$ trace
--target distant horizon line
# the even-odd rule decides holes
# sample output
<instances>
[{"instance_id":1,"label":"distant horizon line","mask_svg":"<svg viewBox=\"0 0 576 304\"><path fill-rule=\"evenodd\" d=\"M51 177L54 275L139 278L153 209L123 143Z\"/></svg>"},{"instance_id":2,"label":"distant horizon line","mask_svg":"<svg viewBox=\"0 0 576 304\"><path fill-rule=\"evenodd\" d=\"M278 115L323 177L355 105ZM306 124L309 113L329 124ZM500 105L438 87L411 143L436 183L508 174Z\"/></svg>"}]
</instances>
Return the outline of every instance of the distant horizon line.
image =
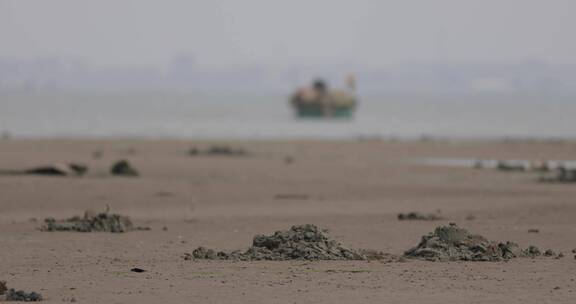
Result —
<instances>
[{"instance_id":1,"label":"distant horizon line","mask_svg":"<svg viewBox=\"0 0 576 304\"><path fill-rule=\"evenodd\" d=\"M457 60L453 61L437 60L408 60L386 63L369 63L349 61L319 62L281 63L251 62L244 62L220 64L201 60L192 60L187 62L188 66L196 67L217 68L258 67L265 67L273 69L285 69L302 67L306 68L311 67L331 67L338 66L368 68L385 68L397 66L490 66L504 66L533 65L557 67L576 66L576 62L572 63L566 62L554 62L539 58L522 58L517 60ZM51 54L32 56L24 56L0 55L0 63L4 62L21 63L29 63L47 60L48 61L59 61L62 63L73 63L85 65L95 68L149 68L154 67L156 68L173 66L182 56L178 55L173 56L162 63L141 62L135 63L99 62L88 57Z\"/></svg>"}]
</instances>

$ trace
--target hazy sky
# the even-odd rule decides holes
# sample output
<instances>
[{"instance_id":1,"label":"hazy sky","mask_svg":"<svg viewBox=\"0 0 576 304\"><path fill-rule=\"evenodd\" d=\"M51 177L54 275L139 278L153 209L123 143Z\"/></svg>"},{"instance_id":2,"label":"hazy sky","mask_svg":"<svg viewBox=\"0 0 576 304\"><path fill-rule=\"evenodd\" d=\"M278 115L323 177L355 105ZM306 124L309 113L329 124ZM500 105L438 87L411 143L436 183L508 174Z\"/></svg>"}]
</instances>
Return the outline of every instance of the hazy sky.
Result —
<instances>
[{"instance_id":1,"label":"hazy sky","mask_svg":"<svg viewBox=\"0 0 576 304\"><path fill-rule=\"evenodd\" d=\"M349 63L380 65L404 62L503 62L533 60L542 60L553 63L576 63L576 40L573 32L576 28L576 1L572 0L341 0L129 0L44 0L0 0L0 56L23 58L48 55L57 55L86 59L96 64L167 64L175 54L186 52L194 53L199 63L213 65L246 64Z\"/></svg>"}]
</instances>

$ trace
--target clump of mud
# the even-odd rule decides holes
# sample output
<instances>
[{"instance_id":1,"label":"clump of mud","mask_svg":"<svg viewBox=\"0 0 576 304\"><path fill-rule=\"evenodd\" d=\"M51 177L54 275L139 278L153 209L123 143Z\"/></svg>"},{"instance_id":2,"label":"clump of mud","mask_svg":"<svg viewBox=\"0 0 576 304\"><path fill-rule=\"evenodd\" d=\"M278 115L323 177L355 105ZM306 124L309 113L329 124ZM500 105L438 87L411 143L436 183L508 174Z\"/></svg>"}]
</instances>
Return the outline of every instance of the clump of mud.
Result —
<instances>
[{"instance_id":1,"label":"clump of mud","mask_svg":"<svg viewBox=\"0 0 576 304\"><path fill-rule=\"evenodd\" d=\"M319 229L316 225L308 224L304 225L292 226L289 230L277 231L271 235L256 235L253 240L251 247L245 251L238 250L229 252L221 251L199 247L190 254L185 255L184 259L238 260L243 261L266 260L274 260L278 261L287 260L376 260L391 259L392 256L376 251L364 250L355 250L343 247L340 243L328 237L325 230Z\"/></svg>"},{"instance_id":2,"label":"clump of mud","mask_svg":"<svg viewBox=\"0 0 576 304\"><path fill-rule=\"evenodd\" d=\"M42 295L36 292L27 292L20 290L9 289L6 294L5 297L6 301L32 302L41 301L42 301Z\"/></svg>"},{"instance_id":3,"label":"clump of mud","mask_svg":"<svg viewBox=\"0 0 576 304\"><path fill-rule=\"evenodd\" d=\"M43 231L61 231L84 232L102 232L121 233L134 230L149 230L149 228L143 227L135 227L129 217L116 214L109 214L108 211L103 213L96 213L92 211L86 211L84 216L75 216L67 219L59 220L52 218L45 218L45 225L40 229Z\"/></svg>"},{"instance_id":4,"label":"clump of mud","mask_svg":"<svg viewBox=\"0 0 576 304\"><path fill-rule=\"evenodd\" d=\"M117 176L125 176L134 177L139 176L139 172L126 160L121 160L114 163L111 168L110 171L111 174Z\"/></svg>"},{"instance_id":5,"label":"clump of mud","mask_svg":"<svg viewBox=\"0 0 576 304\"><path fill-rule=\"evenodd\" d=\"M460 228L453 223L448 226L439 226L431 233L422 237L420 243L415 247L405 252L405 257L436 261L498 261L507 260L518 257L535 257L541 255L541 251L535 246L531 246L526 249L522 249L516 244L512 242L500 243L490 241L482 236L469 233L466 229Z\"/></svg>"},{"instance_id":6,"label":"clump of mud","mask_svg":"<svg viewBox=\"0 0 576 304\"><path fill-rule=\"evenodd\" d=\"M39 293L33 292L26 292L21 290L17 290L7 287L7 283L4 281L0 281L0 296L3 296L5 301L15 301L28 302L41 301L42 297Z\"/></svg>"},{"instance_id":7,"label":"clump of mud","mask_svg":"<svg viewBox=\"0 0 576 304\"><path fill-rule=\"evenodd\" d=\"M406 213L399 213L397 217L399 221L400 220L416 220L427 221L431 221L444 220L442 219L444 218L437 214L432 213L428 214L426 214L418 212L410 212Z\"/></svg>"}]
</instances>

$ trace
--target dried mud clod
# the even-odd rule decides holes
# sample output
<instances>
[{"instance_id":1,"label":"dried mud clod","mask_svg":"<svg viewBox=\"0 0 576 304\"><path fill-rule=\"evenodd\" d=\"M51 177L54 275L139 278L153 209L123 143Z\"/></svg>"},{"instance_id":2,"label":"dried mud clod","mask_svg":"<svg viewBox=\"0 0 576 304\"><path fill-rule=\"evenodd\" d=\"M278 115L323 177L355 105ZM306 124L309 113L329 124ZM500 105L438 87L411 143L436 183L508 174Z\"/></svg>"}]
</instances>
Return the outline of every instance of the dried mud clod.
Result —
<instances>
[{"instance_id":1,"label":"dried mud clod","mask_svg":"<svg viewBox=\"0 0 576 304\"><path fill-rule=\"evenodd\" d=\"M418 212L409 212L407 213L399 213L397 217L399 221L400 220L413 220L428 221L432 221L443 220L444 218L437 214L432 213L428 214L426 214Z\"/></svg>"},{"instance_id":2,"label":"dried mud clod","mask_svg":"<svg viewBox=\"0 0 576 304\"><path fill-rule=\"evenodd\" d=\"M5 297L6 301L32 302L42 301L42 295L36 292L27 292L20 290L9 289L7 292Z\"/></svg>"},{"instance_id":3,"label":"dried mud clod","mask_svg":"<svg viewBox=\"0 0 576 304\"><path fill-rule=\"evenodd\" d=\"M0 281L0 296L0 300L2 298L6 301L15 301L28 302L41 301L42 297L39 293L33 292L26 292L21 290L17 290L7 287L7 283L4 281Z\"/></svg>"},{"instance_id":4,"label":"dried mud clod","mask_svg":"<svg viewBox=\"0 0 576 304\"><path fill-rule=\"evenodd\" d=\"M307 225L292 226L289 230L277 231L273 234L268 236L264 235L256 235L253 240L252 246L244 252L239 250L228 252L199 247L190 254L185 255L184 259L235 260L243 261L266 260L275 260L277 261L288 260L379 260L391 259L394 258L390 255L375 251L349 249L342 246L337 241L329 239L325 230L320 229L314 225L306 224Z\"/></svg>"},{"instance_id":5,"label":"dried mud clod","mask_svg":"<svg viewBox=\"0 0 576 304\"><path fill-rule=\"evenodd\" d=\"M116 214L109 214L108 212L98 213L87 211L83 217L77 216L62 220L57 220L53 218L45 218L45 225L40 229L43 231L61 231L84 232L102 232L121 233L134 230L147 230L150 228L142 227L135 227L129 217Z\"/></svg>"},{"instance_id":6,"label":"dried mud clod","mask_svg":"<svg viewBox=\"0 0 576 304\"><path fill-rule=\"evenodd\" d=\"M110 171L111 174L117 176L122 176L135 177L139 176L139 172L126 160L121 160L114 163L111 168Z\"/></svg>"},{"instance_id":7,"label":"dried mud clod","mask_svg":"<svg viewBox=\"0 0 576 304\"><path fill-rule=\"evenodd\" d=\"M516 244L512 242L500 243L490 241L479 235L470 234L466 229L460 228L453 223L448 226L439 226L430 234L423 236L419 244L415 247L405 252L405 256L409 258L415 258L433 261L500 261L520 257L536 257L542 255L541 251L535 246L531 246L526 249L522 249Z\"/></svg>"},{"instance_id":8,"label":"dried mud clod","mask_svg":"<svg viewBox=\"0 0 576 304\"><path fill-rule=\"evenodd\" d=\"M547 257L556 256L556 254L553 250L549 249L544 252L544 256L549 256Z\"/></svg>"}]
</instances>

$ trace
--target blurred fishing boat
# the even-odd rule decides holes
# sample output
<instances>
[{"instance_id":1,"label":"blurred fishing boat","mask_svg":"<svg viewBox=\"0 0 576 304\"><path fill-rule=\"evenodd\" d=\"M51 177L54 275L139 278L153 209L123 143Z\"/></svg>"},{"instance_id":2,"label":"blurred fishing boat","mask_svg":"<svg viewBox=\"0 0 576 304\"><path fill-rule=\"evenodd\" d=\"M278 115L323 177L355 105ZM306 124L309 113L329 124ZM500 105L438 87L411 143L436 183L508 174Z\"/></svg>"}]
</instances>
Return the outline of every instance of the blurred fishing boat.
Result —
<instances>
[{"instance_id":1,"label":"blurred fishing boat","mask_svg":"<svg viewBox=\"0 0 576 304\"><path fill-rule=\"evenodd\" d=\"M294 109L297 117L304 118L351 118L355 109L357 104L357 100L355 92L355 81L352 75L347 78L347 89L343 90L339 89L330 89L324 80L319 79L314 81L312 85L308 87L300 88L292 95L290 102Z\"/></svg>"}]
</instances>

